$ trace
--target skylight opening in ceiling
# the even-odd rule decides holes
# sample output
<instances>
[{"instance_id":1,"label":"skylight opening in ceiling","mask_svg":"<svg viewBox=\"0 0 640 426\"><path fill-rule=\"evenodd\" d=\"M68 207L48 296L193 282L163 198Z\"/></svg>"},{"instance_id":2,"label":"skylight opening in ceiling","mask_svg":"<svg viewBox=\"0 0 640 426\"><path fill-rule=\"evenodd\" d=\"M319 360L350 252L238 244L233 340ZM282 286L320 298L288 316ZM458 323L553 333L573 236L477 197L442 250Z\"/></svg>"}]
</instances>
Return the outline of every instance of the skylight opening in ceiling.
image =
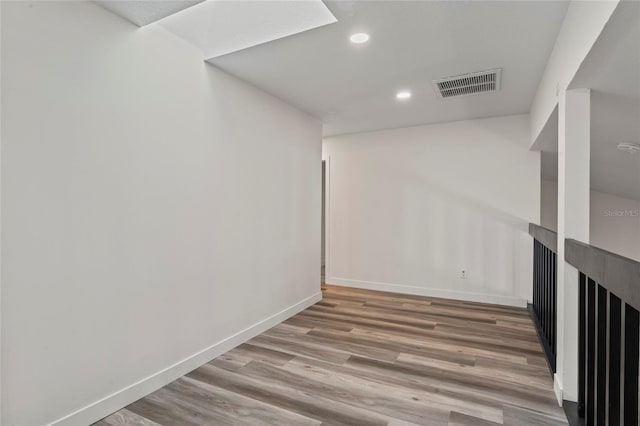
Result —
<instances>
[{"instance_id":1,"label":"skylight opening in ceiling","mask_svg":"<svg viewBox=\"0 0 640 426\"><path fill-rule=\"evenodd\" d=\"M301 0L295 1L277 0L230 1L224 0L208 0L163 19L157 23L173 33L199 48L203 53L204 59L210 59L336 22L337 20L321 0Z\"/></svg>"}]
</instances>

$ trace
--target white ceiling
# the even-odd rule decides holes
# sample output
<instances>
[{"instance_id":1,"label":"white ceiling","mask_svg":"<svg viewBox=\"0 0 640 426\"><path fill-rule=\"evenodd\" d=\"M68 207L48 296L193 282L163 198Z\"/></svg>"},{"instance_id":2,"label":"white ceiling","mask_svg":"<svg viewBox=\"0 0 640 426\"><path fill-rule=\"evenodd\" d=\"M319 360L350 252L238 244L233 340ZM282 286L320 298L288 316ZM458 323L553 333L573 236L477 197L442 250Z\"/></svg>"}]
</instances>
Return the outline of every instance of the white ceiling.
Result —
<instances>
[{"instance_id":1,"label":"white ceiling","mask_svg":"<svg viewBox=\"0 0 640 426\"><path fill-rule=\"evenodd\" d=\"M321 0L270 1L260 0L209 0L162 20L159 24L200 49L203 53L203 58L208 59L264 43L336 22L336 19Z\"/></svg>"},{"instance_id":2,"label":"white ceiling","mask_svg":"<svg viewBox=\"0 0 640 426\"><path fill-rule=\"evenodd\" d=\"M203 0L107 0L97 0L95 2L104 8L124 18L138 26L143 26L159 20L202 2Z\"/></svg>"},{"instance_id":3,"label":"white ceiling","mask_svg":"<svg viewBox=\"0 0 640 426\"><path fill-rule=\"evenodd\" d=\"M322 119L326 135L337 134L528 112L567 8L567 1L465 1L364 1L326 0L326 4L338 20L336 23L216 58L209 62ZM432 89L430 80L494 68L503 68L502 90L496 93L441 100ZM349 35L356 32L368 32L371 36L370 41L362 46L349 43ZM409 89L414 93L410 100L402 102L395 101L395 92L401 89Z\"/></svg>"},{"instance_id":4,"label":"white ceiling","mask_svg":"<svg viewBox=\"0 0 640 426\"><path fill-rule=\"evenodd\" d=\"M204 60L271 41L336 22L336 18L321 0L168 0L164 1L150 0L96 0L97 4L139 26L152 24L159 25L200 49Z\"/></svg>"},{"instance_id":5,"label":"white ceiling","mask_svg":"<svg viewBox=\"0 0 640 426\"><path fill-rule=\"evenodd\" d=\"M597 191L609 193L640 201L640 154L632 155L617 150L616 145L621 142L631 142L640 143L640 2L625 1L620 4L571 83L570 88L591 88L591 188ZM550 138L542 148L551 152L543 155L542 166L543 178L557 180L557 156L552 153L557 150L557 120L548 122L550 128L555 128L555 134L549 133Z\"/></svg>"}]
</instances>

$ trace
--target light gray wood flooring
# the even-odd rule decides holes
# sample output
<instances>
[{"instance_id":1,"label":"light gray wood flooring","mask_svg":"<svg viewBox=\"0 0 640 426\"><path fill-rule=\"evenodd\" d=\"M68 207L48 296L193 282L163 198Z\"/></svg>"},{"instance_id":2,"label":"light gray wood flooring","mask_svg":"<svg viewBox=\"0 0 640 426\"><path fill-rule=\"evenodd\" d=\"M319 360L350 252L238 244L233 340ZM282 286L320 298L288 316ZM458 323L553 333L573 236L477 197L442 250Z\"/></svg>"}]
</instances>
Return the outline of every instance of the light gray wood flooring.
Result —
<instances>
[{"instance_id":1,"label":"light gray wood flooring","mask_svg":"<svg viewBox=\"0 0 640 426\"><path fill-rule=\"evenodd\" d=\"M458 425L566 425L566 419L554 396L551 377L532 323L525 309L370 291L336 286L324 286L322 301L273 328L99 422L98 426L131 425L187 426L192 425Z\"/></svg>"}]
</instances>

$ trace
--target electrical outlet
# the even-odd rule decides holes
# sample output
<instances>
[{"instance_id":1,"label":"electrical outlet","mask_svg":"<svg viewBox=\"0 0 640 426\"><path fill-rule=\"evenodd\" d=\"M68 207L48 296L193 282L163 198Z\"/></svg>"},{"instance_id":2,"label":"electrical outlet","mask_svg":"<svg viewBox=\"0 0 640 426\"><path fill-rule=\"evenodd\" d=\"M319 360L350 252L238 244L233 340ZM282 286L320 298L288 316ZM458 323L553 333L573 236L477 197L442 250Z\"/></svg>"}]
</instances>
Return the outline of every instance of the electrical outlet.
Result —
<instances>
[{"instance_id":1,"label":"electrical outlet","mask_svg":"<svg viewBox=\"0 0 640 426\"><path fill-rule=\"evenodd\" d=\"M467 270L465 269L461 269L460 274L460 278L463 279L467 279Z\"/></svg>"}]
</instances>

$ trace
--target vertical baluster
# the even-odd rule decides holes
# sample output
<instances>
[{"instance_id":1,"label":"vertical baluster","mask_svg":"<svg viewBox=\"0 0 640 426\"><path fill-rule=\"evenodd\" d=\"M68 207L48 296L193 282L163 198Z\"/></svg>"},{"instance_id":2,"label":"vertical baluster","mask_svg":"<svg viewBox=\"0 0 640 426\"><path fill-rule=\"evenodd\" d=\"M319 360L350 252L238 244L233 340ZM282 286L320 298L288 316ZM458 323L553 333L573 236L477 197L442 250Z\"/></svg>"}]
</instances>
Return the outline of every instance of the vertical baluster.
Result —
<instances>
[{"instance_id":1,"label":"vertical baluster","mask_svg":"<svg viewBox=\"0 0 640 426\"><path fill-rule=\"evenodd\" d=\"M607 380L606 376L607 370L607 360L606 356L607 346L607 291L602 285L597 285L597 292L596 335L596 425L604 425L606 417L606 408L607 403L606 398Z\"/></svg>"},{"instance_id":2,"label":"vertical baluster","mask_svg":"<svg viewBox=\"0 0 640 426\"><path fill-rule=\"evenodd\" d=\"M550 261L549 256L549 251L545 245L544 249L545 267L544 281L545 293L545 324L544 333L547 345L549 341L549 322L550 304L549 300L550 296L549 281Z\"/></svg>"},{"instance_id":3,"label":"vertical baluster","mask_svg":"<svg viewBox=\"0 0 640 426\"><path fill-rule=\"evenodd\" d=\"M556 253L552 253L552 296L553 303L552 308L553 312L552 339L552 352L554 360L553 365L553 370L555 374L556 370L555 368L556 360L557 333L557 257Z\"/></svg>"},{"instance_id":4,"label":"vertical baluster","mask_svg":"<svg viewBox=\"0 0 640 426\"><path fill-rule=\"evenodd\" d=\"M638 385L639 363L639 341L640 337L639 314L637 310L630 306L625 304L625 315L624 374L624 426L638 426Z\"/></svg>"},{"instance_id":5,"label":"vertical baluster","mask_svg":"<svg viewBox=\"0 0 640 426\"><path fill-rule=\"evenodd\" d=\"M548 344L551 352L552 350L553 322L553 289L552 285L553 267L553 260L552 251L547 248L548 256L548 261L549 265L547 279L547 286L549 290L548 301Z\"/></svg>"},{"instance_id":6,"label":"vertical baluster","mask_svg":"<svg viewBox=\"0 0 640 426\"><path fill-rule=\"evenodd\" d=\"M579 357L578 362L578 417L585 418L585 383L586 367L585 363L586 341L585 335L586 323L586 276L582 273L579 274L579 318L578 353Z\"/></svg>"},{"instance_id":7,"label":"vertical baluster","mask_svg":"<svg viewBox=\"0 0 640 426\"><path fill-rule=\"evenodd\" d=\"M547 265L546 252L543 245L542 251L543 259L542 281L543 295L542 305L543 309L542 315L543 315L542 323L543 325L543 335L546 339L546 334L547 320L546 322L547 314L547 298L548 294L546 285Z\"/></svg>"},{"instance_id":8,"label":"vertical baluster","mask_svg":"<svg viewBox=\"0 0 640 426\"><path fill-rule=\"evenodd\" d=\"M621 383L620 376L621 371L620 367L621 359L621 300L613 294L609 295L609 338L608 375L609 379L608 386L608 425L613 426L620 424L620 387Z\"/></svg>"},{"instance_id":9,"label":"vertical baluster","mask_svg":"<svg viewBox=\"0 0 640 426\"><path fill-rule=\"evenodd\" d=\"M540 264L539 247L539 243L540 242L536 241L535 260L535 266L537 293L537 302L535 308L536 315L539 324L540 312L540 299L541 295L540 288L540 270L541 266Z\"/></svg>"},{"instance_id":10,"label":"vertical baluster","mask_svg":"<svg viewBox=\"0 0 640 426\"><path fill-rule=\"evenodd\" d=\"M543 263L542 276L542 282L541 280L543 292L542 305L542 319L541 319L543 335L546 340L547 333L547 320L546 322L547 314L547 289L546 282L547 268L547 264L546 251L544 247L542 249L542 259Z\"/></svg>"},{"instance_id":11,"label":"vertical baluster","mask_svg":"<svg viewBox=\"0 0 640 426\"><path fill-rule=\"evenodd\" d=\"M543 293L542 276L543 264L542 260L541 251L542 246L540 242L538 242L538 277L539 293L540 299L539 297L538 312L538 321L540 326L542 323L543 299Z\"/></svg>"},{"instance_id":12,"label":"vertical baluster","mask_svg":"<svg viewBox=\"0 0 640 426\"><path fill-rule=\"evenodd\" d=\"M551 249L547 249L547 253L549 253L549 273L547 276L547 286L549 289L549 332L547 341L549 344L549 350L553 352L553 346L551 342L553 341L553 326L554 328L553 319L553 253Z\"/></svg>"},{"instance_id":13,"label":"vertical baluster","mask_svg":"<svg viewBox=\"0 0 640 426\"><path fill-rule=\"evenodd\" d=\"M543 338L544 334L544 324L545 302L545 298L544 275L544 271L545 267L544 260L544 251L541 245L540 254L540 297L540 313L539 320L542 336Z\"/></svg>"},{"instance_id":14,"label":"vertical baluster","mask_svg":"<svg viewBox=\"0 0 640 426\"><path fill-rule=\"evenodd\" d=\"M542 260L541 249L542 245L538 241L538 313L537 311L538 317L538 326L542 328L542 269Z\"/></svg>"},{"instance_id":15,"label":"vertical baluster","mask_svg":"<svg viewBox=\"0 0 640 426\"><path fill-rule=\"evenodd\" d=\"M595 367L595 317L596 313L595 300L595 282L589 277L587 287L587 316L586 339L586 392L585 411L586 425L595 425L595 407L594 402L595 386L595 377L594 373Z\"/></svg>"},{"instance_id":16,"label":"vertical baluster","mask_svg":"<svg viewBox=\"0 0 640 426\"><path fill-rule=\"evenodd\" d=\"M536 312L538 320L538 326L541 326L542 308L542 286L541 277L542 265L541 252L540 248L541 246L538 241L537 258L537 269L538 291L538 297L537 312Z\"/></svg>"},{"instance_id":17,"label":"vertical baluster","mask_svg":"<svg viewBox=\"0 0 640 426\"><path fill-rule=\"evenodd\" d=\"M538 313L538 304L540 303L540 299L538 295L538 240L533 240L533 313L534 311L537 317Z\"/></svg>"}]
</instances>

